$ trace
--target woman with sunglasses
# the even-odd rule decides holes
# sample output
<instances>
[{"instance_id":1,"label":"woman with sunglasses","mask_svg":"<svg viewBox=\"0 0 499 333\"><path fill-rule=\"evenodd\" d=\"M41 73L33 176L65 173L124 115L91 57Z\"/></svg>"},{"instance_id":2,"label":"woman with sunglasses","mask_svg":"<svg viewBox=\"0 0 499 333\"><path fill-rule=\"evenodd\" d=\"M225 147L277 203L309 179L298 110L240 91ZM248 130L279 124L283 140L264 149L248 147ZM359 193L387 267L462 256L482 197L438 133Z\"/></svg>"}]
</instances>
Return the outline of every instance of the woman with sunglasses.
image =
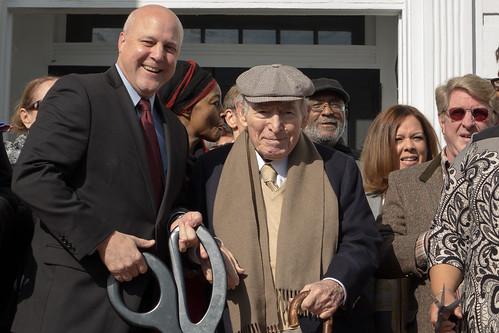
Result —
<instances>
[{"instance_id":1,"label":"woman with sunglasses","mask_svg":"<svg viewBox=\"0 0 499 333\"><path fill-rule=\"evenodd\" d=\"M388 188L382 213L378 219L378 226L384 240L380 248L380 265L377 272L378 276L386 278L395 278L408 277L409 289L407 307L408 311L405 326L407 332L431 332L435 329L431 326L428 310L433 301L428 279L428 272L426 242L431 224L436 212L444 181L448 176L448 167L468 142L473 134L494 125L497 118L496 112L498 100L490 81L471 74L466 76L452 78L437 88L435 92L438 118L446 145L434 160L391 173L388 180Z\"/></svg>"},{"instance_id":2,"label":"woman with sunglasses","mask_svg":"<svg viewBox=\"0 0 499 333\"><path fill-rule=\"evenodd\" d=\"M394 105L385 110L378 115L369 129L360 158L361 170L364 182L364 186L371 209L375 217L379 215L384 202L386 193L389 188L389 174L393 171L407 168L435 158L438 153L438 139L432 126L420 111L409 105ZM407 288L407 282L400 279L396 280L375 279L374 284L374 303L376 332L392 332L397 333L404 332L405 318L407 314L407 307L402 305L407 303L407 297L403 295Z\"/></svg>"},{"instance_id":3,"label":"woman with sunglasses","mask_svg":"<svg viewBox=\"0 0 499 333\"><path fill-rule=\"evenodd\" d=\"M22 96L15 106L14 113L11 119L12 131L19 135L14 142L5 141L5 146L11 165L15 165L25 141L30 128L35 121L38 111L39 106L48 90L49 90L59 77L49 75L33 79L26 86Z\"/></svg>"},{"instance_id":4,"label":"woman with sunglasses","mask_svg":"<svg viewBox=\"0 0 499 333\"><path fill-rule=\"evenodd\" d=\"M19 276L22 270L27 250L32 239L35 217L26 205L20 202L12 223L8 225L4 224L3 236L0 246L0 260L6 268L1 280L0 293L0 318L2 318L0 325L0 331L10 331L10 327L15 311L16 303L15 305L16 298L11 296L16 294L18 290L14 290L15 283L14 282ZM29 130L36 119L39 106L45 95L59 77L52 76L43 76L30 81L26 86L20 100L17 103L11 121L12 129L18 136L14 142L4 141L5 147L8 156L9 162L12 166L15 164L24 145ZM8 222L0 219L0 222Z\"/></svg>"}]
</instances>

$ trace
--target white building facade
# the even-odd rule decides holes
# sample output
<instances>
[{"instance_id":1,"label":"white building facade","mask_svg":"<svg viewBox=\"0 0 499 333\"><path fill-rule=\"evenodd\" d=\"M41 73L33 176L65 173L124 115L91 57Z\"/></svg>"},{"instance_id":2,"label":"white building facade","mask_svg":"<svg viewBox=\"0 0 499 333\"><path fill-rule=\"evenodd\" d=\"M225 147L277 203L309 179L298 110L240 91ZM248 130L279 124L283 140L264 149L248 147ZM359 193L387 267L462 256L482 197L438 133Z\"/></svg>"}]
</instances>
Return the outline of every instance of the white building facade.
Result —
<instances>
[{"instance_id":1,"label":"white building facade","mask_svg":"<svg viewBox=\"0 0 499 333\"><path fill-rule=\"evenodd\" d=\"M274 1L252 0L172 0L166 1L92 0L0 0L0 121L8 121L15 101L19 98L26 83L35 77L47 74L50 68L108 67L116 61L118 43L112 40L77 42L68 41L70 15L127 15L132 9L148 4L161 4L171 9L181 17L203 23L208 22L216 31L218 22L223 36L236 36L234 42L220 41L208 42L210 29L188 29L195 36L200 30L204 42L184 41L180 58L196 60L200 66L214 70L215 77L236 68L240 70L261 64L278 63L295 66L316 76L342 75L348 81L345 88L352 93L351 114L349 128L349 141L359 148L375 113L397 103L413 105L422 111L440 135L434 99L434 88L451 77L471 73L487 78L495 78L499 67L495 58L495 51L499 45L499 0L278 0ZM360 28L352 26L350 32L361 34L360 42L327 42L327 35L322 35L321 22L347 22L360 21ZM266 26L264 33L278 34L277 42L241 42L243 37L247 40L245 26ZM281 24L299 26L289 35L291 39L303 36L303 42L286 42L287 33L295 28L280 28ZM361 102L375 104L367 115ZM363 92L369 90L374 99L364 98ZM316 23L314 33L306 29ZM326 43L321 43L321 36L325 36ZM372 79L361 79L372 74ZM305 38L310 33L310 42Z\"/></svg>"}]
</instances>

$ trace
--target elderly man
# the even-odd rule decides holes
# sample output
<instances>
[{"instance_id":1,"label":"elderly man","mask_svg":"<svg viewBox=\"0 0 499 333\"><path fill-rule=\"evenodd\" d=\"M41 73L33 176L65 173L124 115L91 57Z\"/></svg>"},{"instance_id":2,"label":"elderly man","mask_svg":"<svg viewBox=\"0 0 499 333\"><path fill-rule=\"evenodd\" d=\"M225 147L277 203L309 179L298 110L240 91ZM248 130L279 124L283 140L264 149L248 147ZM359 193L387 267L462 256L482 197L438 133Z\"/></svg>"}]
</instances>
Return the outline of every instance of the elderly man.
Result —
<instances>
[{"instance_id":1,"label":"elderly man","mask_svg":"<svg viewBox=\"0 0 499 333\"><path fill-rule=\"evenodd\" d=\"M187 133L177 117L165 109L156 96L156 92L174 73L183 38L183 28L177 16L167 8L157 5L139 7L129 15L118 41L117 63L104 73L88 75L69 75L57 80L40 105L40 111L14 170L13 189L41 220L36 226L18 300L18 308L12 330L18 332L130 332L134 330L117 315L109 303L106 291L106 279L111 272L118 281L127 281L123 288L127 305L135 311L149 306L152 299L152 279L146 274L147 266L140 251L151 251L164 260L167 254L168 222L172 208L183 186L188 149ZM189 213L177 221L181 228L179 247L185 251L187 244L195 246L197 239L192 228L201 222L201 214Z\"/></svg>"},{"instance_id":2,"label":"elderly man","mask_svg":"<svg viewBox=\"0 0 499 333\"><path fill-rule=\"evenodd\" d=\"M406 326L409 332L428 332L432 331L427 310L432 302L428 280L425 240L440 199L442 187L449 165L470 140L472 135L494 125L498 121L499 99L490 81L468 73L468 75L453 78L436 88L435 94L440 126L447 144L436 159L404 169L392 172L389 177L389 185L380 217L378 221L383 240L380 250L380 266L376 275L385 278L410 277L410 293Z\"/></svg>"},{"instance_id":3,"label":"elderly man","mask_svg":"<svg viewBox=\"0 0 499 333\"><path fill-rule=\"evenodd\" d=\"M307 120L307 97L315 91L312 82L296 68L276 64L252 67L237 78L237 88L243 97L241 120L247 128L233 145L220 147L201 157L198 161L191 184L194 206L202 212L204 221L235 255L245 272L238 287L228 293L228 308L230 319L224 320L224 332L280 332L290 330L286 314L290 299L301 291L310 291L301 308L323 319L335 314L334 332L372 332L374 328L364 321L362 326L347 328L347 322L356 322L363 313L366 298L360 295L363 287L377 266L377 249L380 239L362 187L362 182L355 160L345 154L311 142L301 131ZM320 329L320 320L311 315L301 317L302 332L315 332Z\"/></svg>"},{"instance_id":4,"label":"elderly man","mask_svg":"<svg viewBox=\"0 0 499 333\"><path fill-rule=\"evenodd\" d=\"M319 78L312 80L315 88L314 94L309 97L310 112L308 118L308 122L304 132L315 142L334 148L347 154L358 160L360 157L360 152L353 150L346 145L342 137L346 126L346 120L348 116L348 103L350 99L349 95L338 81L330 78Z\"/></svg>"}]
</instances>

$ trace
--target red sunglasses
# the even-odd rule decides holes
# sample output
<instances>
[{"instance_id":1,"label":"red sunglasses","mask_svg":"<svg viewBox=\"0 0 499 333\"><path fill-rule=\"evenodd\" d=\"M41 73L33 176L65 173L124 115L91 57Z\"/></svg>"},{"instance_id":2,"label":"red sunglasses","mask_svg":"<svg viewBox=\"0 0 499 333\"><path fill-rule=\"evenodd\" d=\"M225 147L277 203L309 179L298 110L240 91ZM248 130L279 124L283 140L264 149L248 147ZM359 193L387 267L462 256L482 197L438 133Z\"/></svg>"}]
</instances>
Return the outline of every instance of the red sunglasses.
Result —
<instances>
[{"instance_id":1,"label":"red sunglasses","mask_svg":"<svg viewBox=\"0 0 499 333\"><path fill-rule=\"evenodd\" d=\"M467 111L470 111L475 121L481 122L487 120L489 115L489 112L493 110L485 108L482 107L470 109L466 109L461 107L452 107L454 108L446 109L450 118L455 121L459 121L463 120L465 116Z\"/></svg>"}]
</instances>

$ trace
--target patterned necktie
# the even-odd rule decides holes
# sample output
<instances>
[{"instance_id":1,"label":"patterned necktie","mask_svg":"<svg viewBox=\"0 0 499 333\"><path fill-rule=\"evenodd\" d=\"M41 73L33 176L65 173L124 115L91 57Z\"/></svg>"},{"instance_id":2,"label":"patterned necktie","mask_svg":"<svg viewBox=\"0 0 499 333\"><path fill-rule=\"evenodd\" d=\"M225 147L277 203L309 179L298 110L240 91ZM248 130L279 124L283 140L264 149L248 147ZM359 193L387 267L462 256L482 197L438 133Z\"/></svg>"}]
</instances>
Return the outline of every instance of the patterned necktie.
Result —
<instances>
[{"instance_id":1,"label":"patterned necktie","mask_svg":"<svg viewBox=\"0 0 499 333\"><path fill-rule=\"evenodd\" d=\"M161 155L157 138L149 100L142 98L138 104L141 111L140 122L142 127L146 148L150 170L152 177L157 208L159 208L163 194L164 186Z\"/></svg>"},{"instance_id":2,"label":"patterned necktie","mask_svg":"<svg viewBox=\"0 0 499 333\"><path fill-rule=\"evenodd\" d=\"M262 178L262 179L268 188L270 188L273 192L278 191L279 187L276 182L277 177L277 173L275 169L269 164L264 164L261 169L260 171Z\"/></svg>"}]
</instances>

